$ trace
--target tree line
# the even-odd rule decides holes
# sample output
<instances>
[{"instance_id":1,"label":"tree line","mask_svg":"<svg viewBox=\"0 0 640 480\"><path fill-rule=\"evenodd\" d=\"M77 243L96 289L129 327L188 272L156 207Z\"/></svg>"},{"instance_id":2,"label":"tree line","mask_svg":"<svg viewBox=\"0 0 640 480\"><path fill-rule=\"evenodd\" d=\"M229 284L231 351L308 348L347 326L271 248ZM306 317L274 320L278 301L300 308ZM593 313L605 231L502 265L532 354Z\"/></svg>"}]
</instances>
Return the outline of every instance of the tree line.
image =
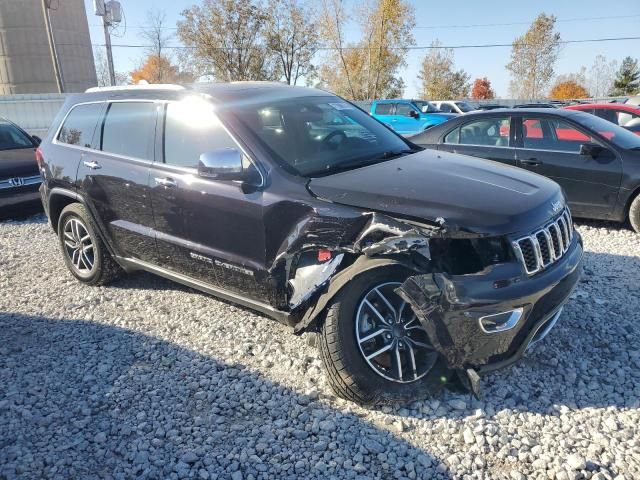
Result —
<instances>
[{"instance_id":1,"label":"tree line","mask_svg":"<svg viewBox=\"0 0 640 480\"><path fill-rule=\"evenodd\" d=\"M406 86L399 72L406 64L407 53L414 45L415 12L408 0L364 0L349 7L341 0L203 0L182 12L175 35L167 24L165 13L157 10L150 10L142 36L149 45L139 66L128 75L118 74L119 83L146 81L150 83L188 83L204 78L218 81L265 80L281 81L293 85L304 83L329 90L350 100L368 100L401 96ZM578 98L594 96L635 94L640 88L640 71L637 60L627 56L620 65L599 55L587 73L586 66L572 74L558 75L555 70L562 45L561 35L555 30L556 17L540 13L525 34L513 40L510 62L505 66L511 75L510 94L517 98ZM444 47L436 38L431 44L421 62L419 76L421 97L427 99L491 99L496 96L489 79L482 77L472 81L466 70L456 68L453 49ZM107 79L104 55L96 54L99 83L106 84ZM347 35L347 27L358 25L359 36ZM173 49L176 39L182 43L182 49Z\"/></svg>"}]
</instances>

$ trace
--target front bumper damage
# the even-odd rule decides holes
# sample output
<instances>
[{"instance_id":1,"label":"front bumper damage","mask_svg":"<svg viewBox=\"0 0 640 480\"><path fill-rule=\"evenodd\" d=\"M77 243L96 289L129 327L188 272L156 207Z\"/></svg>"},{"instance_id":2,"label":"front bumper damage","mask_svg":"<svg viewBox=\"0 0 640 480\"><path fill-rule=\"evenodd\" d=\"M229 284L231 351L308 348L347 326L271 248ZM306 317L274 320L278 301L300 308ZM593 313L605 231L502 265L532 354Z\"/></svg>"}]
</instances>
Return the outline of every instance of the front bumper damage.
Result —
<instances>
[{"instance_id":1,"label":"front bumper damage","mask_svg":"<svg viewBox=\"0 0 640 480\"><path fill-rule=\"evenodd\" d=\"M299 333L313 328L313 323L337 292L364 269L376 268L391 263L400 264L415 272L398 289L398 294L412 306L435 348L442 356L449 368L458 372L464 384L478 395L478 374L509 365L521 357L529 344L541 335L550 324L556 321L558 312L579 280L582 256L581 238L575 233L571 247L552 268L528 277L519 262L511 261L494 264L473 273L451 274L433 270L431 245L435 239L470 238L474 233L448 228L444 221L437 225L417 225L374 213L350 221L340 220L338 230L335 223L318 230L316 223L323 224L327 219L317 218L299 225L284 250L280 251L279 260L286 261L290 290L288 305L291 311L302 313L295 323L295 331ZM519 312L517 321L507 328L489 332L481 326L481 319L513 310ZM313 258L305 263L300 252L327 248L333 253L330 261L320 262Z\"/></svg>"},{"instance_id":2,"label":"front bumper damage","mask_svg":"<svg viewBox=\"0 0 640 480\"><path fill-rule=\"evenodd\" d=\"M524 279L517 264L500 264L477 274L453 276L441 273L434 273L409 277L398 290L403 299L411 304L434 346L445 358L449 367L469 375L471 370L481 374L507 366L517 361L531 344L545 336L558 320L562 307L579 281L583 251L580 237L576 233L573 244L565 256L552 269ZM511 312L522 312L517 321L507 329L487 333L480 320L493 315ZM475 378L469 378L471 384Z\"/></svg>"}]
</instances>

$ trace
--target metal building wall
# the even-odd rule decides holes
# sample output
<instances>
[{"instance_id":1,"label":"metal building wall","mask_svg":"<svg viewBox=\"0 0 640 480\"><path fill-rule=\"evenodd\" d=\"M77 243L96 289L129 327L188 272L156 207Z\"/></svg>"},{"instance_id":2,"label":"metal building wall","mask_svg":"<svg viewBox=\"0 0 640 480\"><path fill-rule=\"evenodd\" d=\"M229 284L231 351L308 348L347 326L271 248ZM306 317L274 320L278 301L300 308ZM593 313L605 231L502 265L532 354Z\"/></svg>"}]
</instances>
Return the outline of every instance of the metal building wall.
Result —
<instances>
[{"instance_id":1,"label":"metal building wall","mask_svg":"<svg viewBox=\"0 0 640 480\"><path fill-rule=\"evenodd\" d=\"M0 0L0 94L41 93L57 92L57 89L42 8L42 0ZM79 92L97 84L95 68L85 8L83 0L51 0L51 21L60 60L66 92Z\"/></svg>"},{"instance_id":2,"label":"metal building wall","mask_svg":"<svg viewBox=\"0 0 640 480\"><path fill-rule=\"evenodd\" d=\"M14 122L33 135L37 135L44 138L54 119L65 100L67 96L67 94L25 94L0 96L0 117L6 118Z\"/></svg>"}]
</instances>

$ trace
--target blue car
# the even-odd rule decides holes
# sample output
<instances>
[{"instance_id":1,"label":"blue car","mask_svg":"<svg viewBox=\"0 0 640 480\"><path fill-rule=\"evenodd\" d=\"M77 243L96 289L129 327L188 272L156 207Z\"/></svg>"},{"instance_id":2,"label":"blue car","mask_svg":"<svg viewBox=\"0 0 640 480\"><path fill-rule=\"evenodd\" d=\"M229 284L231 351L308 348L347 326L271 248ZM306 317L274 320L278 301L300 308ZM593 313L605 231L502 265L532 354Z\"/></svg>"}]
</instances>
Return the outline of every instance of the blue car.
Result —
<instances>
[{"instance_id":1,"label":"blue car","mask_svg":"<svg viewBox=\"0 0 640 480\"><path fill-rule=\"evenodd\" d=\"M457 114L440 112L434 105L427 101L419 100L394 99L392 100L375 100L371 105L370 114L375 118L384 123L400 134L406 136L416 134L457 116Z\"/></svg>"}]
</instances>

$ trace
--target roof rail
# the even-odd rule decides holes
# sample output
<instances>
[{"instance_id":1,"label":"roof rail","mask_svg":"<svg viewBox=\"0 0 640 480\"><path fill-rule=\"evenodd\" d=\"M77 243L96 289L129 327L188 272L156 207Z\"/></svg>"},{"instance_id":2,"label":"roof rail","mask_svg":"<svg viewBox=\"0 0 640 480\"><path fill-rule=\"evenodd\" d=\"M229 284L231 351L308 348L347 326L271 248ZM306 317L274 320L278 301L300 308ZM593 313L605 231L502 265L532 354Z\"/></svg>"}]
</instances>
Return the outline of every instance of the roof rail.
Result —
<instances>
[{"instance_id":1,"label":"roof rail","mask_svg":"<svg viewBox=\"0 0 640 480\"><path fill-rule=\"evenodd\" d=\"M175 84L140 84L136 85L113 86L101 87L92 87L85 90L85 93L99 92L127 90L183 90L187 89L184 86Z\"/></svg>"}]
</instances>

